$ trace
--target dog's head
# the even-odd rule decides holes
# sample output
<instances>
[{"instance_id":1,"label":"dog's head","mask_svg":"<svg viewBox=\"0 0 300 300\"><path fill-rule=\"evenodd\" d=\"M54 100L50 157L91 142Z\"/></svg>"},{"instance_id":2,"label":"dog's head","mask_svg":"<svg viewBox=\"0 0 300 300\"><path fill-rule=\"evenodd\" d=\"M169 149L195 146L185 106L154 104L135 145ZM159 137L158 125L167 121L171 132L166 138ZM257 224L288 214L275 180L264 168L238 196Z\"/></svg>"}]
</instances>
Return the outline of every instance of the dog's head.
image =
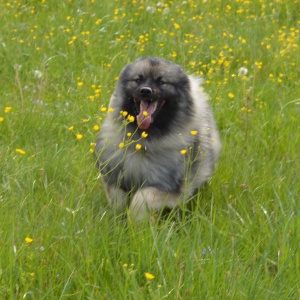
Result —
<instances>
[{"instance_id":1,"label":"dog's head","mask_svg":"<svg viewBox=\"0 0 300 300\"><path fill-rule=\"evenodd\" d=\"M115 95L115 101L122 102L117 105L122 109L135 117L135 124L139 129L144 130L163 133L167 132L177 124L181 122L186 122L193 109L193 100L190 94L190 82L182 67L169 61L154 57L141 58L126 66L121 72Z\"/></svg>"}]
</instances>

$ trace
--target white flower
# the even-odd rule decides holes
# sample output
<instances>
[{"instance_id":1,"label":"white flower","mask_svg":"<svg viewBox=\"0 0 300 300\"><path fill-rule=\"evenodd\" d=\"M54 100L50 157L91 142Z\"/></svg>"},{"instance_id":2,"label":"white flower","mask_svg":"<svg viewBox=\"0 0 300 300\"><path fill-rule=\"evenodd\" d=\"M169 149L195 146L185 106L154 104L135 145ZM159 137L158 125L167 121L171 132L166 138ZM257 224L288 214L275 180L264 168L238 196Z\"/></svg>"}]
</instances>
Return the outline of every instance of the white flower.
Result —
<instances>
[{"instance_id":1,"label":"white flower","mask_svg":"<svg viewBox=\"0 0 300 300\"><path fill-rule=\"evenodd\" d=\"M151 6L148 6L146 9L147 12L151 13L155 13L156 12L156 8Z\"/></svg>"},{"instance_id":2,"label":"white flower","mask_svg":"<svg viewBox=\"0 0 300 300\"><path fill-rule=\"evenodd\" d=\"M246 76L248 73L248 69L245 67L241 67L240 69L239 67L238 73L239 75Z\"/></svg>"},{"instance_id":3,"label":"white flower","mask_svg":"<svg viewBox=\"0 0 300 300\"><path fill-rule=\"evenodd\" d=\"M167 7L166 6L163 10L162 14L166 15L167 14L170 12L170 9Z\"/></svg>"},{"instance_id":4,"label":"white flower","mask_svg":"<svg viewBox=\"0 0 300 300\"><path fill-rule=\"evenodd\" d=\"M41 71L37 70L35 70L34 73L34 77L38 79L40 79L43 75Z\"/></svg>"}]
</instances>

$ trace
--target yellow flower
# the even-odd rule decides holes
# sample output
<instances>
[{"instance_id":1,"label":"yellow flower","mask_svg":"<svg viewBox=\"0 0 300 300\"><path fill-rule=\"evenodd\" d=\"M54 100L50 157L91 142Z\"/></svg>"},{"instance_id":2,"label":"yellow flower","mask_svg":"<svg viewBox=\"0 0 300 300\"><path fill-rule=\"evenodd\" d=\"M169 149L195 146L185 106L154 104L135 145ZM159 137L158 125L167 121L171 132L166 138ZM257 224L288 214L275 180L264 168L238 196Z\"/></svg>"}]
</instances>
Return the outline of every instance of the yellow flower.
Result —
<instances>
[{"instance_id":1,"label":"yellow flower","mask_svg":"<svg viewBox=\"0 0 300 300\"><path fill-rule=\"evenodd\" d=\"M82 87L84 84L84 82L77 82L77 86L80 87Z\"/></svg>"},{"instance_id":2,"label":"yellow flower","mask_svg":"<svg viewBox=\"0 0 300 300\"><path fill-rule=\"evenodd\" d=\"M92 149L89 149L90 154L91 153L94 153L95 151L95 150L91 148Z\"/></svg>"},{"instance_id":3,"label":"yellow flower","mask_svg":"<svg viewBox=\"0 0 300 300\"><path fill-rule=\"evenodd\" d=\"M12 109L12 107L5 107L4 112L7 113L11 111Z\"/></svg>"},{"instance_id":4,"label":"yellow flower","mask_svg":"<svg viewBox=\"0 0 300 300\"><path fill-rule=\"evenodd\" d=\"M132 136L132 134L133 133L129 132L127 134L128 137Z\"/></svg>"},{"instance_id":5,"label":"yellow flower","mask_svg":"<svg viewBox=\"0 0 300 300\"><path fill-rule=\"evenodd\" d=\"M0 122L3 122L4 120L4 118L2 117L0 117Z\"/></svg>"},{"instance_id":6,"label":"yellow flower","mask_svg":"<svg viewBox=\"0 0 300 300\"><path fill-rule=\"evenodd\" d=\"M96 131L97 131L101 128L97 125L94 125L93 129Z\"/></svg>"},{"instance_id":7,"label":"yellow flower","mask_svg":"<svg viewBox=\"0 0 300 300\"><path fill-rule=\"evenodd\" d=\"M147 134L144 130L144 132L142 132L141 136L142 138L146 138L148 136L148 132Z\"/></svg>"},{"instance_id":8,"label":"yellow flower","mask_svg":"<svg viewBox=\"0 0 300 300\"><path fill-rule=\"evenodd\" d=\"M148 272L144 272L146 273L144 274L147 280L152 280L156 277L154 275Z\"/></svg>"},{"instance_id":9,"label":"yellow flower","mask_svg":"<svg viewBox=\"0 0 300 300\"><path fill-rule=\"evenodd\" d=\"M24 150L17 148L15 151L20 154L24 155L26 152Z\"/></svg>"},{"instance_id":10,"label":"yellow flower","mask_svg":"<svg viewBox=\"0 0 300 300\"><path fill-rule=\"evenodd\" d=\"M33 239L28 237L25 238L25 243L28 244L32 243L33 241Z\"/></svg>"},{"instance_id":11,"label":"yellow flower","mask_svg":"<svg viewBox=\"0 0 300 300\"><path fill-rule=\"evenodd\" d=\"M67 129L70 131L72 131L74 128L74 126L71 126Z\"/></svg>"},{"instance_id":12,"label":"yellow flower","mask_svg":"<svg viewBox=\"0 0 300 300\"><path fill-rule=\"evenodd\" d=\"M102 19L97 19L95 23L97 25L99 25L102 21Z\"/></svg>"},{"instance_id":13,"label":"yellow flower","mask_svg":"<svg viewBox=\"0 0 300 300\"><path fill-rule=\"evenodd\" d=\"M140 144L136 144L135 148L136 150L140 150L142 147L142 145Z\"/></svg>"},{"instance_id":14,"label":"yellow flower","mask_svg":"<svg viewBox=\"0 0 300 300\"><path fill-rule=\"evenodd\" d=\"M181 150L180 152L183 156L184 155L187 153L187 150L183 149L185 150Z\"/></svg>"},{"instance_id":15,"label":"yellow flower","mask_svg":"<svg viewBox=\"0 0 300 300\"><path fill-rule=\"evenodd\" d=\"M262 69L262 64L264 63L260 62L255 62L255 64L258 69Z\"/></svg>"},{"instance_id":16,"label":"yellow flower","mask_svg":"<svg viewBox=\"0 0 300 300\"><path fill-rule=\"evenodd\" d=\"M82 122L85 123L89 122L89 119L83 119Z\"/></svg>"},{"instance_id":17,"label":"yellow flower","mask_svg":"<svg viewBox=\"0 0 300 300\"><path fill-rule=\"evenodd\" d=\"M143 115L146 116L148 116L148 112L147 111L143 111Z\"/></svg>"},{"instance_id":18,"label":"yellow flower","mask_svg":"<svg viewBox=\"0 0 300 300\"><path fill-rule=\"evenodd\" d=\"M198 131L194 130L193 130L189 133L194 136L197 135Z\"/></svg>"},{"instance_id":19,"label":"yellow flower","mask_svg":"<svg viewBox=\"0 0 300 300\"><path fill-rule=\"evenodd\" d=\"M127 118L129 122L134 122L135 118L134 116L129 115Z\"/></svg>"},{"instance_id":20,"label":"yellow flower","mask_svg":"<svg viewBox=\"0 0 300 300\"><path fill-rule=\"evenodd\" d=\"M120 111L120 114L124 117L126 117L128 114L128 112L126 111Z\"/></svg>"},{"instance_id":21,"label":"yellow flower","mask_svg":"<svg viewBox=\"0 0 300 300\"><path fill-rule=\"evenodd\" d=\"M81 140L83 137L83 135L81 134L76 134L76 138L77 140Z\"/></svg>"},{"instance_id":22,"label":"yellow flower","mask_svg":"<svg viewBox=\"0 0 300 300\"><path fill-rule=\"evenodd\" d=\"M106 112L107 110L107 108L105 107L101 107L100 110L102 112Z\"/></svg>"},{"instance_id":23,"label":"yellow flower","mask_svg":"<svg viewBox=\"0 0 300 300\"><path fill-rule=\"evenodd\" d=\"M121 150L125 145L124 142L120 142L122 143L118 143L120 144L118 145Z\"/></svg>"},{"instance_id":24,"label":"yellow flower","mask_svg":"<svg viewBox=\"0 0 300 300\"><path fill-rule=\"evenodd\" d=\"M232 97L233 99L235 95L234 94L230 92L228 95L228 97L232 99Z\"/></svg>"},{"instance_id":25,"label":"yellow flower","mask_svg":"<svg viewBox=\"0 0 300 300\"><path fill-rule=\"evenodd\" d=\"M109 107L108 110L108 112L114 112L114 108L113 107Z\"/></svg>"}]
</instances>

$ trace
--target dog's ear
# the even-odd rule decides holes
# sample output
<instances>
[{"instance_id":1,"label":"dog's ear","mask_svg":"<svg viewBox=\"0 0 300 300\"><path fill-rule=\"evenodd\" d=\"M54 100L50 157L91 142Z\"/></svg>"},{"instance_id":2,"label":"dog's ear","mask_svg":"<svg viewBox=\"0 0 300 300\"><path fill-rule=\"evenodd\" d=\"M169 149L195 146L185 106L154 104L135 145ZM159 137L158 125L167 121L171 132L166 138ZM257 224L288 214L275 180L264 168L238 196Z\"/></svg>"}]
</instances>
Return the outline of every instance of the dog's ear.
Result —
<instances>
[{"instance_id":1,"label":"dog's ear","mask_svg":"<svg viewBox=\"0 0 300 300\"><path fill-rule=\"evenodd\" d=\"M132 70L132 64L129 64L125 66L121 71L119 77L119 82L125 82L123 81L127 79L130 78L131 68Z\"/></svg>"},{"instance_id":2,"label":"dog's ear","mask_svg":"<svg viewBox=\"0 0 300 300\"><path fill-rule=\"evenodd\" d=\"M179 65L178 64L179 69L181 72L185 72L184 67Z\"/></svg>"}]
</instances>

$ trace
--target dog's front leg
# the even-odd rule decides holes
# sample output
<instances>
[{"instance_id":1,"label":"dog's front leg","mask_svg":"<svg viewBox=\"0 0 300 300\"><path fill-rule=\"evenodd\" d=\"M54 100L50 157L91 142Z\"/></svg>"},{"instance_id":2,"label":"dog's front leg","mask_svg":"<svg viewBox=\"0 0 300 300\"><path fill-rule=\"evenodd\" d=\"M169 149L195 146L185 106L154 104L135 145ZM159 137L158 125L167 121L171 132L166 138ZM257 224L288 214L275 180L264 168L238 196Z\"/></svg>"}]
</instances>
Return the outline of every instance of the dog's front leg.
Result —
<instances>
[{"instance_id":1,"label":"dog's front leg","mask_svg":"<svg viewBox=\"0 0 300 300\"><path fill-rule=\"evenodd\" d=\"M116 209L117 212L125 210L123 211L125 211L127 203L127 193L123 190L119 188L115 185L108 185L103 179L102 181L106 194L109 205L115 209Z\"/></svg>"},{"instance_id":2,"label":"dog's front leg","mask_svg":"<svg viewBox=\"0 0 300 300\"><path fill-rule=\"evenodd\" d=\"M158 211L164 208L168 208L171 209L181 203L181 195L178 193L171 193L165 192L160 190L155 187L147 187L139 190L135 193L129 208L129 213L130 217L134 220L141 220L146 218L151 211Z\"/></svg>"}]
</instances>

